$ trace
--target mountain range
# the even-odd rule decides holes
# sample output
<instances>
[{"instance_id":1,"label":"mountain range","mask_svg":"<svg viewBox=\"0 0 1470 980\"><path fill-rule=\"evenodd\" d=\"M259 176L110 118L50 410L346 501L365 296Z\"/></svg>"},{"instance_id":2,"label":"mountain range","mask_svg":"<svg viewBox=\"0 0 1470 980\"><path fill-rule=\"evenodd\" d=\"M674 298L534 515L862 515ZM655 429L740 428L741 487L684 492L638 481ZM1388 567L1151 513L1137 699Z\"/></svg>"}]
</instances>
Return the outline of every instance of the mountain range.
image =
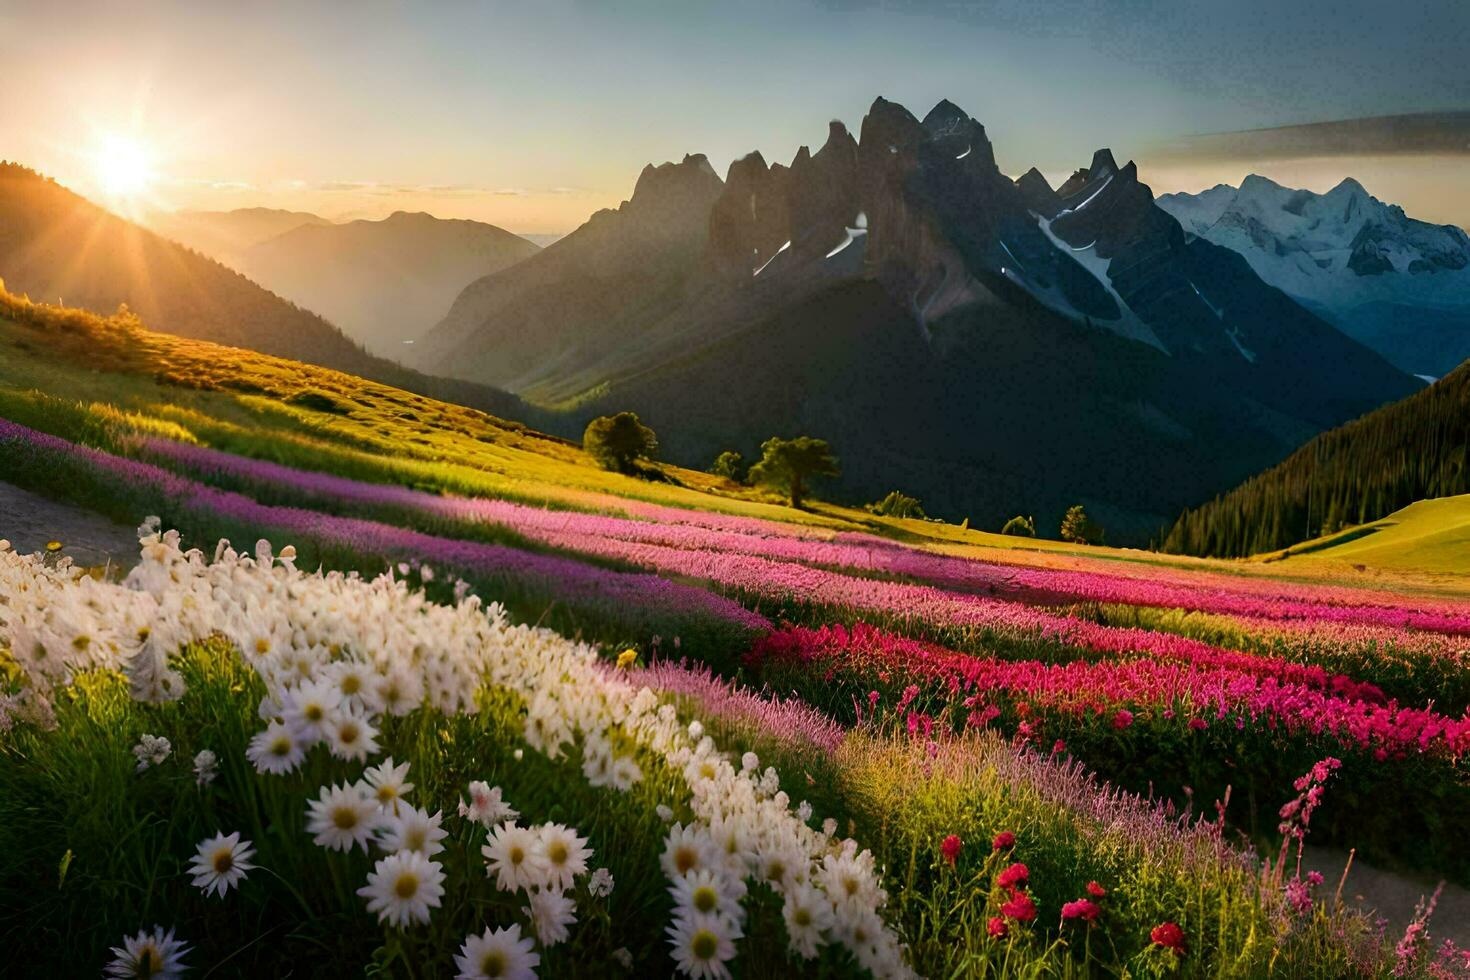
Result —
<instances>
[{"instance_id":1,"label":"mountain range","mask_svg":"<svg viewBox=\"0 0 1470 980\"><path fill-rule=\"evenodd\" d=\"M524 262L471 283L412 355L422 369L494 384L561 411L568 434L592 415L623 408L639 411L675 461L696 465L731 447L750 454L766 436L805 433L829 439L843 460L842 495L868 500L898 486L938 513L994 526L1015 512L1035 513L1048 524L1070 503L1084 502L1124 540L1141 540L1190 505L1280 459L1315 433L1423 386L1262 279L1241 255L1186 230L1157 204L1132 163L1120 167L1107 149L1055 189L1034 169L1015 182L1000 172L983 126L947 100L920 119L881 97L870 107L857 136L835 121L817 152L802 148L788 166L753 153L733 163L722 181L702 154L643 170L630 198Z\"/></svg>"},{"instance_id":2,"label":"mountain range","mask_svg":"<svg viewBox=\"0 0 1470 980\"><path fill-rule=\"evenodd\" d=\"M321 314L376 355L402 360L405 347L444 317L454 299L468 283L535 254L539 247L522 237L483 222L439 218L423 213L396 212L384 219L335 223L309 213L258 208L221 212L185 212L159 216L149 221L157 230L215 258L295 303Z\"/></svg>"},{"instance_id":3,"label":"mountain range","mask_svg":"<svg viewBox=\"0 0 1470 980\"><path fill-rule=\"evenodd\" d=\"M1244 257L1258 275L1407 372L1431 378L1442 377L1470 356L1470 236L1456 226L1431 224L1408 217L1400 207L1380 202L1350 177L1325 194L1284 187L1262 176L1250 175L1237 188L1224 183L1198 194L1173 194L1160 197L1158 205L1179 220L1186 233L1232 249Z\"/></svg>"},{"instance_id":4,"label":"mountain range","mask_svg":"<svg viewBox=\"0 0 1470 980\"><path fill-rule=\"evenodd\" d=\"M12 163L0 163L0 278L12 293L25 293L34 300L110 314L124 303L154 330L272 354L332 368L523 421L534 421L539 414L519 398L482 384L428 377L373 355L320 316L283 299L230 268L99 207L28 168Z\"/></svg>"}]
</instances>

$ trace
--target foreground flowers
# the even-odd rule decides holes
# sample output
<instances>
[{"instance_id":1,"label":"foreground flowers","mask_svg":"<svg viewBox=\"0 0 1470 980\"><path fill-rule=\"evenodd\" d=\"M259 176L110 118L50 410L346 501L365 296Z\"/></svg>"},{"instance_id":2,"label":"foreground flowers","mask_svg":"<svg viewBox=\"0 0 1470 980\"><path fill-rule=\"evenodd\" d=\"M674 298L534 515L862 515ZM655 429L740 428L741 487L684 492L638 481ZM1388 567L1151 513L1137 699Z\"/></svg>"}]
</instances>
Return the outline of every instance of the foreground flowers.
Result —
<instances>
[{"instance_id":1,"label":"foreground flowers","mask_svg":"<svg viewBox=\"0 0 1470 980\"><path fill-rule=\"evenodd\" d=\"M193 884L203 890L207 896L212 893L221 897L231 888L236 886L254 866L249 860L255 853L249 841L242 841L238 832L227 835L217 835L200 843L195 859L188 871L194 876Z\"/></svg>"},{"instance_id":2,"label":"foreground flowers","mask_svg":"<svg viewBox=\"0 0 1470 980\"><path fill-rule=\"evenodd\" d=\"M540 963L540 955L535 952L532 940L521 936L518 924L494 930L487 928L482 935L468 937L454 959L458 969L457 980L535 980L535 967Z\"/></svg>"},{"instance_id":3,"label":"foreground flowers","mask_svg":"<svg viewBox=\"0 0 1470 980\"><path fill-rule=\"evenodd\" d=\"M637 751L682 778L680 796L669 801L690 817L674 828L664 854L664 872L682 896L668 931L674 963L690 976L724 976L743 936L745 881L780 865L771 882L783 894L806 888L790 903L791 949L801 957L838 942L878 976L909 976L897 938L878 913L887 900L873 855L831 829L813 830L781 788L778 772L749 754L738 767L698 725L683 726L674 707L600 663L595 649L544 630L510 625L501 609L464 596L452 605L434 605L399 579L304 573L261 541L250 555L221 544L213 563L150 523L143 528L143 558L122 586L63 574L9 554L0 557L4 575L25 579L25 595L49 610L61 658L27 671L36 696L47 697L78 671L103 664L141 676L175 676L169 658L179 646L224 633L265 686L258 710L262 725L247 753L264 778L295 771L310 752L326 751L348 763L374 760L385 715L427 706L449 715L474 714L485 686L510 693L524 706L522 735L529 746L551 759L599 756L610 792L625 791L643 777L629 752ZM428 922L445 895L445 869L432 858L443 828L408 803L415 791L407 766L388 759L369 767L361 780L321 786L306 805L306 832L321 847L336 851L391 846L357 890L371 912L393 928L412 928ZM526 892L525 913L542 948L567 940L578 921L570 887L590 873L587 840L564 823L521 828L497 787L476 783L460 811L476 825L501 820L485 844L486 871L503 890ZM415 704L375 696L389 682L420 695ZM83 629L96 643L72 642ZM18 621L6 614L11 643ZM679 884L691 872L710 875ZM169 690L183 694L181 675Z\"/></svg>"},{"instance_id":4,"label":"foreground flowers","mask_svg":"<svg viewBox=\"0 0 1470 980\"><path fill-rule=\"evenodd\" d=\"M175 980L183 976L185 968L183 958L189 949L188 945L175 939L173 928L166 932L158 925L151 930L145 930L124 940L123 947L112 947L113 958L104 971L105 976L115 978L133 978L159 980Z\"/></svg>"}]
</instances>

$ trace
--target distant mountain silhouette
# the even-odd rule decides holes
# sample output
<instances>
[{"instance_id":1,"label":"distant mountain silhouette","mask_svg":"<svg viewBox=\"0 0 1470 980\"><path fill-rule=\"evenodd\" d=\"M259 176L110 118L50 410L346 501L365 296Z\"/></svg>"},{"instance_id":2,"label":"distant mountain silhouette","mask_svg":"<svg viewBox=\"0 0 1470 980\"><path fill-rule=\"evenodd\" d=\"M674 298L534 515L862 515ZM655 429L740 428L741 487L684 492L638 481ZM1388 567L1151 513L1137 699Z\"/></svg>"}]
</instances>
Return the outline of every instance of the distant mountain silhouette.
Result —
<instances>
[{"instance_id":1,"label":"distant mountain silhouette","mask_svg":"<svg viewBox=\"0 0 1470 980\"><path fill-rule=\"evenodd\" d=\"M765 436L802 432L830 439L844 460L838 495L871 500L896 486L922 498L927 510L993 527L1014 513L1034 513L1052 527L1067 504L1083 501L1122 540L1144 541L1183 509L1283 457L1312 434L1415 390L1421 385L1261 280L1240 255L1187 234L1155 201L1132 163L1120 167L1106 149L1055 191L1035 170L1014 182L1000 172L984 128L952 103L941 102L921 121L892 101L876 100L855 137L836 121L816 154L803 147L788 166L752 154L735 162L722 182L701 155L644 170L631 197L533 258L471 284L414 353L424 368L504 386L568 413L568 433L592 414L626 407L641 412L675 461L699 466L727 447L750 454Z\"/></svg>"},{"instance_id":2,"label":"distant mountain silhouette","mask_svg":"<svg viewBox=\"0 0 1470 980\"><path fill-rule=\"evenodd\" d=\"M0 278L11 292L28 294L34 300L110 313L125 303L151 329L267 353L337 369L512 418L535 418L538 414L518 398L482 384L428 377L370 354L321 317L283 299L222 264L100 208L58 184L18 164L0 162Z\"/></svg>"},{"instance_id":3,"label":"distant mountain silhouette","mask_svg":"<svg viewBox=\"0 0 1470 980\"><path fill-rule=\"evenodd\" d=\"M237 268L270 289L325 316L375 353L401 360L405 342L411 343L442 319L461 290L475 280L536 254L540 250L528 240L489 224L466 220L445 220L423 213L396 212L382 221L359 220L343 224L303 224L245 249Z\"/></svg>"},{"instance_id":4,"label":"distant mountain silhouette","mask_svg":"<svg viewBox=\"0 0 1470 980\"><path fill-rule=\"evenodd\" d=\"M223 211L182 210L175 212L155 212L145 215L140 221L148 228L236 269L240 269L240 260L245 251L253 246L304 225L331 225L330 220L311 213L260 207Z\"/></svg>"}]
</instances>

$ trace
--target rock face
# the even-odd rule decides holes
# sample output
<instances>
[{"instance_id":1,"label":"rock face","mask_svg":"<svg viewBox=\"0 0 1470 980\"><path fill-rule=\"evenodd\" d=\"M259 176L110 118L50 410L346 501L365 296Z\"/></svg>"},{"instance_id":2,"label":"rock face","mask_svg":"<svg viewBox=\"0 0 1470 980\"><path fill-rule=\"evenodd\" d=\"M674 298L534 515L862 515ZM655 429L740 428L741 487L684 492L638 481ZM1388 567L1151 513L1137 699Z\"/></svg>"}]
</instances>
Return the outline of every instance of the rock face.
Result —
<instances>
[{"instance_id":1,"label":"rock face","mask_svg":"<svg viewBox=\"0 0 1470 980\"><path fill-rule=\"evenodd\" d=\"M1357 181L1348 178L1325 194L1283 187L1266 178L1252 174L1237 188L1222 184L1196 195L1180 194L1162 196L1158 204L1181 222L1187 234L1239 252L1264 281L1278 288L1407 372L1440 377L1470 356L1470 239L1462 229L1413 220L1400 207L1375 200Z\"/></svg>"},{"instance_id":2,"label":"rock face","mask_svg":"<svg viewBox=\"0 0 1470 980\"><path fill-rule=\"evenodd\" d=\"M1005 518L1007 508L1060 509L1075 496L1137 530L1171 518L1177 509L1278 458L1307 434L1411 391L1416 383L1261 281L1238 255L1193 237L1158 205L1131 162L1121 167L1105 148L1055 192L1034 169L1015 182L999 171L985 128L953 103L941 101L920 120L902 106L879 97L854 136L837 121L815 154L803 146L787 167L754 153L734 162L721 182L700 157L645 170L631 199L525 263L472 285L429 338L427 367L499 383L545 404L576 404L565 429L573 433L591 412L633 407L651 421L676 459L699 465L725 447L749 453L762 437L798 429L830 438L848 458L842 488L859 499L898 479L940 513L971 513L979 523ZM1154 483L1140 486L1140 466L1159 471Z\"/></svg>"}]
</instances>

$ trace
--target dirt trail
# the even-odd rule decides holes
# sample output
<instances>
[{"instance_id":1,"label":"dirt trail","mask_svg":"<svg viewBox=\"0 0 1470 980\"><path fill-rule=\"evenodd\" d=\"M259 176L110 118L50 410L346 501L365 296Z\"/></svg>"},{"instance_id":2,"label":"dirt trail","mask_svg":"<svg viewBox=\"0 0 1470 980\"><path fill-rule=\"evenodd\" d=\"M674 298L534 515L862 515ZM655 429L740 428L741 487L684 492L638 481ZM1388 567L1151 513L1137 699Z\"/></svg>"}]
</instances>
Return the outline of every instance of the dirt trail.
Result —
<instances>
[{"instance_id":1,"label":"dirt trail","mask_svg":"<svg viewBox=\"0 0 1470 980\"><path fill-rule=\"evenodd\" d=\"M1412 917L1418 900L1432 894L1438 882L1436 878L1413 876L1374 868L1355 858L1343 890L1343 900L1387 919L1389 936L1400 936ZM1470 947L1470 890L1450 883L1446 883L1427 928L1435 946L1448 938L1461 948ZM1303 872L1316 869L1325 876L1320 891L1328 901L1336 889L1348 857L1347 851L1306 845L1302 863Z\"/></svg>"},{"instance_id":2,"label":"dirt trail","mask_svg":"<svg viewBox=\"0 0 1470 980\"><path fill-rule=\"evenodd\" d=\"M134 564L139 553L136 528L118 524L93 512L67 504L59 503L4 482L0 482L0 539L9 540L13 549L22 553L42 551L50 541L62 542L62 555L70 556L77 565L89 567L110 564L116 568L126 569Z\"/></svg>"}]
</instances>

